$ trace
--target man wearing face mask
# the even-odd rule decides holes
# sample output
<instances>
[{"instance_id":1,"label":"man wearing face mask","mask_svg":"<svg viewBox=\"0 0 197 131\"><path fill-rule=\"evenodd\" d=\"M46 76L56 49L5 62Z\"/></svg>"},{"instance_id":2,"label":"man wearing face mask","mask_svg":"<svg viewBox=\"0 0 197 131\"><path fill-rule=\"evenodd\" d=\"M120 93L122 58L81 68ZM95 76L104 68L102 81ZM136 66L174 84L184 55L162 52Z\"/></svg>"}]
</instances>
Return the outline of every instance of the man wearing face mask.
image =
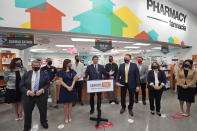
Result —
<instances>
[{"instance_id":1,"label":"man wearing face mask","mask_svg":"<svg viewBox=\"0 0 197 131\"><path fill-rule=\"evenodd\" d=\"M77 55L75 57L75 62L72 66L72 67L77 73L78 80L77 81L75 85L76 86L77 94L77 98L79 99L77 99L81 106L82 105L83 107L84 104L82 100L82 95L83 81L84 70L84 66L80 61L80 57L81 56ZM77 103L76 102L72 104L74 105L73 106Z\"/></svg>"},{"instance_id":2,"label":"man wearing face mask","mask_svg":"<svg viewBox=\"0 0 197 131\"><path fill-rule=\"evenodd\" d=\"M48 128L47 117L47 104L48 94L48 90L50 83L49 77L47 72L40 70L41 65L41 61L40 60L36 60L32 62L32 69L34 70L31 70L25 73L22 78L21 81L20 85L22 94L23 94L22 99L24 110L25 119L24 120L24 131L30 131L31 129L32 117L32 113L36 103L40 113L40 121L42 126L46 129Z\"/></svg>"},{"instance_id":3,"label":"man wearing face mask","mask_svg":"<svg viewBox=\"0 0 197 131\"><path fill-rule=\"evenodd\" d=\"M113 56L109 56L109 62L110 63L106 64L105 68L106 72L114 71L114 74L112 75L107 75L107 79L113 79L115 83L115 81L117 76L118 70L118 65L117 64L113 62ZM109 92L109 103L111 104L112 102L116 102L114 103L119 104L117 97L117 94L116 87L114 84L114 91L113 92Z\"/></svg>"},{"instance_id":4,"label":"man wearing face mask","mask_svg":"<svg viewBox=\"0 0 197 131\"><path fill-rule=\"evenodd\" d=\"M142 100L144 105L146 105L146 84L147 78L146 78L148 70L147 66L144 64L143 63L143 59L144 58L140 57L138 59L138 67L140 74L140 82L142 93ZM136 92L135 95L135 103L138 103L138 92Z\"/></svg>"},{"instance_id":5,"label":"man wearing face mask","mask_svg":"<svg viewBox=\"0 0 197 131\"><path fill-rule=\"evenodd\" d=\"M134 99L134 95L135 91L139 91L140 87L140 77L139 70L136 64L130 62L131 58L131 55L127 54L124 57L124 59L125 63L121 64L119 68L119 73L118 71L117 80L116 85L123 85L119 88L121 88L121 105L122 107L120 111L120 114L123 114L125 112L126 106L126 96L127 88L129 91L129 105L128 107L129 113L132 117L134 115L133 110Z\"/></svg>"},{"instance_id":6,"label":"man wearing face mask","mask_svg":"<svg viewBox=\"0 0 197 131\"><path fill-rule=\"evenodd\" d=\"M48 73L50 81L50 85L49 90L50 96L52 99L52 103L50 105L51 107L58 108L56 97L56 85L55 83L56 79L56 75L57 71L56 67L52 66L52 59L50 58L48 58L46 59L47 65L41 68L41 70Z\"/></svg>"}]
</instances>

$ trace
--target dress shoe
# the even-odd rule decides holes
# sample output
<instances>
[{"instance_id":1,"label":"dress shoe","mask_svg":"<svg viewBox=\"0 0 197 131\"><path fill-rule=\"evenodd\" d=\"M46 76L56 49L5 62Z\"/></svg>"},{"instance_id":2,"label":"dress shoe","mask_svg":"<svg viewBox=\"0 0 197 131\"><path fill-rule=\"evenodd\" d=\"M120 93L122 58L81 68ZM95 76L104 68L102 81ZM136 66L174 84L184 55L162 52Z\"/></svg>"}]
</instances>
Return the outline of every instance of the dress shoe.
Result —
<instances>
[{"instance_id":1,"label":"dress shoe","mask_svg":"<svg viewBox=\"0 0 197 131\"><path fill-rule=\"evenodd\" d=\"M117 101L115 101L115 104L119 104L119 102Z\"/></svg>"},{"instance_id":2,"label":"dress shoe","mask_svg":"<svg viewBox=\"0 0 197 131\"><path fill-rule=\"evenodd\" d=\"M72 107L73 107L77 104L76 103L77 102L72 103Z\"/></svg>"},{"instance_id":3,"label":"dress shoe","mask_svg":"<svg viewBox=\"0 0 197 131\"><path fill-rule=\"evenodd\" d=\"M149 112L153 115L155 115L155 112L153 111Z\"/></svg>"},{"instance_id":4,"label":"dress shoe","mask_svg":"<svg viewBox=\"0 0 197 131\"><path fill-rule=\"evenodd\" d=\"M132 116L134 116L134 114L131 108L129 111L129 114Z\"/></svg>"},{"instance_id":5,"label":"dress shoe","mask_svg":"<svg viewBox=\"0 0 197 131\"><path fill-rule=\"evenodd\" d=\"M44 129L48 129L48 123L41 123L41 124Z\"/></svg>"},{"instance_id":6,"label":"dress shoe","mask_svg":"<svg viewBox=\"0 0 197 131\"><path fill-rule=\"evenodd\" d=\"M123 114L125 112L125 108L123 108L120 110L120 114Z\"/></svg>"},{"instance_id":7,"label":"dress shoe","mask_svg":"<svg viewBox=\"0 0 197 131\"><path fill-rule=\"evenodd\" d=\"M30 131L32 129L25 129L22 131Z\"/></svg>"},{"instance_id":8,"label":"dress shoe","mask_svg":"<svg viewBox=\"0 0 197 131\"><path fill-rule=\"evenodd\" d=\"M158 114L156 115L161 116L161 113L159 112L156 113Z\"/></svg>"},{"instance_id":9,"label":"dress shoe","mask_svg":"<svg viewBox=\"0 0 197 131\"><path fill-rule=\"evenodd\" d=\"M146 101L143 101L143 105L146 105Z\"/></svg>"},{"instance_id":10,"label":"dress shoe","mask_svg":"<svg viewBox=\"0 0 197 131\"><path fill-rule=\"evenodd\" d=\"M94 112L94 109L91 109L90 112L91 116Z\"/></svg>"},{"instance_id":11,"label":"dress shoe","mask_svg":"<svg viewBox=\"0 0 197 131\"><path fill-rule=\"evenodd\" d=\"M81 101L80 104L82 106L85 104Z\"/></svg>"}]
</instances>

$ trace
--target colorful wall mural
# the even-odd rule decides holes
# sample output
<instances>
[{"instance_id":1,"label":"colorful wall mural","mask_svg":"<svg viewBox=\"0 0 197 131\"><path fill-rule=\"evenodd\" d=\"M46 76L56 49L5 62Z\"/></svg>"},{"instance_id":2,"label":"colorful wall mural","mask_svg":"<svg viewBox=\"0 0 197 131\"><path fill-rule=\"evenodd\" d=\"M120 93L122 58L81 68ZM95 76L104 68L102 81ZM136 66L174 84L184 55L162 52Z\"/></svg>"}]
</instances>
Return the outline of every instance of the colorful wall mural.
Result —
<instances>
[{"instance_id":1,"label":"colorful wall mural","mask_svg":"<svg viewBox=\"0 0 197 131\"><path fill-rule=\"evenodd\" d=\"M60 31L66 31L71 32L92 34L112 36L124 37L140 39L157 41L161 41L168 42L174 44L179 44L183 45L185 43L181 36L187 33L187 31L181 31L177 29L172 29L166 25L157 21L151 20L146 17L150 15L148 14L159 15L147 10L147 0L87 0L74 0L70 1L66 0L8 0L0 0L0 7L2 6L0 14L0 26L20 28L33 29L41 30ZM11 22L12 16L10 15L18 15L17 17L22 19L23 22L14 24ZM163 3L172 5L166 0L161 0ZM171 33L166 33L162 28L166 28ZM5 12L10 10L12 10L12 14ZM183 10L177 6L178 10ZM156 22L159 26L154 26ZM174 31L172 34L172 30ZM5 18L8 17L8 19Z\"/></svg>"}]
</instances>

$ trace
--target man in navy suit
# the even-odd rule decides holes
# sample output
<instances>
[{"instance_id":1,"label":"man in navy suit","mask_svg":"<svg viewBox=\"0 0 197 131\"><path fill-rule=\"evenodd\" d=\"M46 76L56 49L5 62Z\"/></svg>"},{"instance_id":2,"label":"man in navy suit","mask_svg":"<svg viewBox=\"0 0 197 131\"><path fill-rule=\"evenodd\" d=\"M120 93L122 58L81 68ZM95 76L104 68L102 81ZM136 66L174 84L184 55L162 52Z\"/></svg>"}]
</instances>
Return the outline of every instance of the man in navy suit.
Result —
<instances>
[{"instance_id":1,"label":"man in navy suit","mask_svg":"<svg viewBox=\"0 0 197 131\"><path fill-rule=\"evenodd\" d=\"M134 115L133 110L134 99L134 95L135 91L139 91L140 87L140 77L139 70L136 64L130 62L131 58L131 55L127 54L124 57L124 59L125 63L121 64L119 68L119 71L117 77L117 81L119 81L115 84L120 85L121 85L121 105L122 107L120 111L120 114L123 114L125 112L126 106L126 102L125 104L126 98L126 93L128 88L129 92L129 105L128 107L129 113L132 117Z\"/></svg>"},{"instance_id":2,"label":"man in navy suit","mask_svg":"<svg viewBox=\"0 0 197 131\"><path fill-rule=\"evenodd\" d=\"M89 80L101 80L103 79L103 75L111 75L115 72L114 71L106 72L103 65L98 64L98 56L93 56L93 59L92 57L93 64L89 65L86 70L85 74L85 78L86 80L89 76ZM91 93L90 96L90 108L91 106L90 114L93 114L94 112L94 99L95 93ZM101 110L101 93L97 93L97 110L100 114Z\"/></svg>"},{"instance_id":3,"label":"man in navy suit","mask_svg":"<svg viewBox=\"0 0 197 131\"><path fill-rule=\"evenodd\" d=\"M47 104L48 94L48 90L50 83L49 77L47 72L40 70L41 64L42 63L38 60L36 60L32 62L32 69L34 69L27 72L26 72L22 78L20 85L21 89L21 91L23 94L22 98L24 110L25 117L24 124L24 131L30 131L31 127L32 119L32 113L35 106L36 104L38 108L40 113L40 121L42 126L46 129L48 128L47 117Z\"/></svg>"}]
</instances>

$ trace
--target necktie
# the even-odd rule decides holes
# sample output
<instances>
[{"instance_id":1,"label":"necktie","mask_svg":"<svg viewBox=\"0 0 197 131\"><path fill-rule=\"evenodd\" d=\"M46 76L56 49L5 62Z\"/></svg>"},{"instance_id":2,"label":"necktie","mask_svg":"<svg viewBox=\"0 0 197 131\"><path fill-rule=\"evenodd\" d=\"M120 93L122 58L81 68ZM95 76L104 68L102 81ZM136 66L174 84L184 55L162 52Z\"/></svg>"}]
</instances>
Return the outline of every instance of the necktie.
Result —
<instances>
[{"instance_id":1,"label":"necktie","mask_svg":"<svg viewBox=\"0 0 197 131\"><path fill-rule=\"evenodd\" d=\"M39 77L38 72L34 72L36 73L35 83L34 88L34 92L37 92L39 89Z\"/></svg>"},{"instance_id":2,"label":"necktie","mask_svg":"<svg viewBox=\"0 0 197 131\"><path fill-rule=\"evenodd\" d=\"M128 83L128 64L126 64L125 77L125 83Z\"/></svg>"}]
</instances>

